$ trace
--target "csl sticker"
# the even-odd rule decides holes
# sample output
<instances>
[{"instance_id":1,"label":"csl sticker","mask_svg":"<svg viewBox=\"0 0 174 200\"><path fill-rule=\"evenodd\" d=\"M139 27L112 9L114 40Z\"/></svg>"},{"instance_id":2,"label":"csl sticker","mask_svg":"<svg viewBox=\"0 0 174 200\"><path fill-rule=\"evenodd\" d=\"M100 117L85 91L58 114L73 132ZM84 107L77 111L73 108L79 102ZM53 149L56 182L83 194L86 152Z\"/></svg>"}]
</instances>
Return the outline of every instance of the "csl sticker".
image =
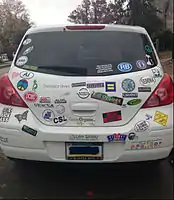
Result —
<instances>
[{"instance_id":1,"label":"csl sticker","mask_svg":"<svg viewBox=\"0 0 174 200\"><path fill-rule=\"evenodd\" d=\"M33 41L29 38L25 39L27 40L24 40L23 44L24 46L29 44Z\"/></svg>"},{"instance_id":2,"label":"csl sticker","mask_svg":"<svg viewBox=\"0 0 174 200\"><path fill-rule=\"evenodd\" d=\"M91 96L91 98L99 100L106 102L111 103L118 105L120 105L121 106L123 102L123 98L121 98L113 96L108 96L107 94L103 93L98 93L100 92L97 93L93 92Z\"/></svg>"},{"instance_id":3,"label":"csl sticker","mask_svg":"<svg viewBox=\"0 0 174 200\"><path fill-rule=\"evenodd\" d=\"M103 113L103 123L106 123L118 121L122 120L122 118L121 111L115 111L113 112Z\"/></svg>"},{"instance_id":4,"label":"csl sticker","mask_svg":"<svg viewBox=\"0 0 174 200\"><path fill-rule=\"evenodd\" d=\"M68 120L66 119L68 118L64 116L60 116L53 119L53 121L54 123L60 125L65 124Z\"/></svg>"},{"instance_id":5,"label":"csl sticker","mask_svg":"<svg viewBox=\"0 0 174 200\"><path fill-rule=\"evenodd\" d=\"M137 67L142 70L147 68L147 63L143 60L138 60L136 63Z\"/></svg>"},{"instance_id":6,"label":"csl sticker","mask_svg":"<svg viewBox=\"0 0 174 200\"><path fill-rule=\"evenodd\" d=\"M16 64L18 66L22 66L26 64L28 60L28 57L26 56L21 56L21 57L17 59Z\"/></svg>"},{"instance_id":7,"label":"csl sticker","mask_svg":"<svg viewBox=\"0 0 174 200\"><path fill-rule=\"evenodd\" d=\"M25 111L24 113L20 114L16 114L15 116L19 122L19 123L23 120L27 120L28 112L30 111Z\"/></svg>"},{"instance_id":8,"label":"csl sticker","mask_svg":"<svg viewBox=\"0 0 174 200\"><path fill-rule=\"evenodd\" d=\"M166 126L168 119L168 115L165 114L159 111L156 111L154 118L154 122L155 122L163 126Z\"/></svg>"},{"instance_id":9,"label":"csl sticker","mask_svg":"<svg viewBox=\"0 0 174 200\"><path fill-rule=\"evenodd\" d=\"M9 107L6 107L5 109L4 107L0 115L0 122L8 122L9 120L13 109Z\"/></svg>"},{"instance_id":10,"label":"csl sticker","mask_svg":"<svg viewBox=\"0 0 174 200\"><path fill-rule=\"evenodd\" d=\"M20 73L20 77L24 79L30 79L34 77L34 73L30 72L28 72L24 71Z\"/></svg>"},{"instance_id":11,"label":"csl sticker","mask_svg":"<svg viewBox=\"0 0 174 200\"><path fill-rule=\"evenodd\" d=\"M141 99L133 99L131 100L126 104L132 106L137 105L141 103Z\"/></svg>"},{"instance_id":12,"label":"csl sticker","mask_svg":"<svg viewBox=\"0 0 174 200\"><path fill-rule=\"evenodd\" d=\"M107 136L108 141L111 142L121 142L125 143L127 136L128 135L118 133L117 135L115 132L115 134Z\"/></svg>"},{"instance_id":13,"label":"csl sticker","mask_svg":"<svg viewBox=\"0 0 174 200\"><path fill-rule=\"evenodd\" d=\"M122 72L128 72L132 70L132 65L131 64L126 62L121 62L123 63L120 63L117 67L118 70Z\"/></svg>"},{"instance_id":14,"label":"csl sticker","mask_svg":"<svg viewBox=\"0 0 174 200\"><path fill-rule=\"evenodd\" d=\"M131 79L124 79L122 82L122 87L124 91L128 92L132 92L135 88L135 82Z\"/></svg>"},{"instance_id":15,"label":"csl sticker","mask_svg":"<svg viewBox=\"0 0 174 200\"><path fill-rule=\"evenodd\" d=\"M53 111L49 109L45 110L42 114L43 119L48 122L52 122L55 117L55 115Z\"/></svg>"},{"instance_id":16,"label":"csl sticker","mask_svg":"<svg viewBox=\"0 0 174 200\"><path fill-rule=\"evenodd\" d=\"M137 123L136 124L134 128L135 131L138 132L142 132L146 131L149 127L149 123L146 121L141 121Z\"/></svg>"},{"instance_id":17,"label":"csl sticker","mask_svg":"<svg viewBox=\"0 0 174 200\"><path fill-rule=\"evenodd\" d=\"M144 86L150 85L154 85L156 81L155 78L151 77L142 77L140 80L140 84Z\"/></svg>"},{"instance_id":18,"label":"csl sticker","mask_svg":"<svg viewBox=\"0 0 174 200\"><path fill-rule=\"evenodd\" d=\"M25 125L22 127L22 131L23 131L30 134L30 135L35 136L37 135L37 131Z\"/></svg>"},{"instance_id":19,"label":"csl sticker","mask_svg":"<svg viewBox=\"0 0 174 200\"><path fill-rule=\"evenodd\" d=\"M105 84L106 92L116 92L116 82L106 82Z\"/></svg>"},{"instance_id":20,"label":"csl sticker","mask_svg":"<svg viewBox=\"0 0 174 200\"><path fill-rule=\"evenodd\" d=\"M20 80L17 84L17 86L18 90L23 91L27 89L28 87L28 81L24 79Z\"/></svg>"},{"instance_id":21,"label":"csl sticker","mask_svg":"<svg viewBox=\"0 0 174 200\"><path fill-rule=\"evenodd\" d=\"M138 92L151 92L151 87L138 87Z\"/></svg>"},{"instance_id":22,"label":"csl sticker","mask_svg":"<svg viewBox=\"0 0 174 200\"><path fill-rule=\"evenodd\" d=\"M33 92L26 92L24 95L24 99L28 102L36 102L38 98L37 94Z\"/></svg>"},{"instance_id":23,"label":"csl sticker","mask_svg":"<svg viewBox=\"0 0 174 200\"><path fill-rule=\"evenodd\" d=\"M86 82L82 82L78 83L72 83L72 87L81 87L86 86Z\"/></svg>"},{"instance_id":24,"label":"csl sticker","mask_svg":"<svg viewBox=\"0 0 174 200\"><path fill-rule=\"evenodd\" d=\"M104 87L104 83L88 83L87 86L87 88L99 88Z\"/></svg>"},{"instance_id":25,"label":"csl sticker","mask_svg":"<svg viewBox=\"0 0 174 200\"><path fill-rule=\"evenodd\" d=\"M133 98L134 96L134 98L138 97L138 93L122 93L122 97L125 98Z\"/></svg>"},{"instance_id":26,"label":"csl sticker","mask_svg":"<svg viewBox=\"0 0 174 200\"><path fill-rule=\"evenodd\" d=\"M97 65L96 68L97 73L106 73L113 72L112 64L108 64L106 65Z\"/></svg>"}]
</instances>

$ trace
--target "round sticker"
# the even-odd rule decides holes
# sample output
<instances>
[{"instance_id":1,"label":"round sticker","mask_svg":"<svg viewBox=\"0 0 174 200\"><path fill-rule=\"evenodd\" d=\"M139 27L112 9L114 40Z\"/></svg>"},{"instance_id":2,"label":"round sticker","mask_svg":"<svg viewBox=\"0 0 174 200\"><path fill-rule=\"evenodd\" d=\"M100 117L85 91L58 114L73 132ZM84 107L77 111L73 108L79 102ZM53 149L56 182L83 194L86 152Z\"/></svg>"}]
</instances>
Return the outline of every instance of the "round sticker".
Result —
<instances>
[{"instance_id":1,"label":"round sticker","mask_svg":"<svg viewBox=\"0 0 174 200\"><path fill-rule=\"evenodd\" d=\"M120 63L117 67L119 71L124 72L128 72L132 70L132 65L131 64L126 62L121 62L123 63Z\"/></svg>"},{"instance_id":2,"label":"round sticker","mask_svg":"<svg viewBox=\"0 0 174 200\"><path fill-rule=\"evenodd\" d=\"M21 56L21 57L17 59L16 64L18 66L22 66L26 64L28 60L28 57L26 56Z\"/></svg>"},{"instance_id":3,"label":"round sticker","mask_svg":"<svg viewBox=\"0 0 174 200\"><path fill-rule=\"evenodd\" d=\"M147 67L147 65L145 61L143 60L138 60L136 63L137 67L140 69L146 69Z\"/></svg>"},{"instance_id":4,"label":"round sticker","mask_svg":"<svg viewBox=\"0 0 174 200\"><path fill-rule=\"evenodd\" d=\"M88 89L86 88L82 88L80 89L79 90L77 93L78 95L81 99L85 99L89 97L90 93Z\"/></svg>"},{"instance_id":5,"label":"round sticker","mask_svg":"<svg viewBox=\"0 0 174 200\"><path fill-rule=\"evenodd\" d=\"M153 51L152 47L148 45L145 45L145 49L148 53L152 53Z\"/></svg>"},{"instance_id":6,"label":"round sticker","mask_svg":"<svg viewBox=\"0 0 174 200\"><path fill-rule=\"evenodd\" d=\"M123 79L122 86L123 90L125 90L127 92L132 92L135 88L135 82L131 79L125 79L124 81Z\"/></svg>"},{"instance_id":7,"label":"round sticker","mask_svg":"<svg viewBox=\"0 0 174 200\"><path fill-rule=\"evenodd\" d=\"M26 39L23 43L23 45L27 45L31 43L32 40L30 38Z\"/></svg>"},{"instance_id":8,"label":"round sticker","mask_svg":"<svg viewBox=\"0 0 174 200\"><path fill-rule=\"evenodd\" d=\"M65 107L62 105L58 105L56 108L56 112L59 114L63 114L65 111Z\"/></svg>"},{"instance_id":9,"label":"round sticker","mask_svg":"<svg viewBox=\"0 0 174 200\"><path fill-rule=\"evenodd\" d=\"M28 85L28 81L24 79L20 80L17 84L17 86L18 90L23 91L27 89Z\"/></svg>"},{"instance_id":10,"label":"round sticker","mask_svg":"<svg viewBox=\"0 0 174 200\"><path fill-rule=\"evenodd\" d=\"M35 48L33 46L28 48L23 52L23 55L27 55L27 54L31 53L31 51Z\"/></svg>"},{"instance_id":11,"label":"round sticker","mask_svg":"<svg viewBox=\"0 0 174 200\"><path fill-rule=\"evenodd\" d=\"M48 122L52 122L55 117L54 112L52 110L48 109L44 111L42 115L43 119Z\"/></svg>"}]
</instances>

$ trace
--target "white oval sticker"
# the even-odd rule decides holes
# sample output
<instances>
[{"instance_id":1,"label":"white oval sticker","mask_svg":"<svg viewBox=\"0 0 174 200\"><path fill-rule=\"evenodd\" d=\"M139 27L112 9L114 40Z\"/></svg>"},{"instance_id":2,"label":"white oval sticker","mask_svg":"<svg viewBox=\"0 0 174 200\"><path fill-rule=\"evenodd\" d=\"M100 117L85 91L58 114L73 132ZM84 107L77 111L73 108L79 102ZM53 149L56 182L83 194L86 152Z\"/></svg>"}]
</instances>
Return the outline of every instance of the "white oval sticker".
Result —
<instances>
[{"instance_id":1,"label":"white oval sticker","mask_svg":"<svg viewBox=\"0 0 174 200\"><path fill-rule=\"evenodd\" d=\"M26 56L22 56L19 58L18 59L16 62L17 67L18 66L22 66L26 64L28 60L28 57Z\"/></svg>"},{"instance_id":2,"label":"white oval sticker","mask_svg":"<svg viewBox=\"0 0 174 200\"><path fill-rule=\"evenodd\" d=\"M35 73L24 71L20 73L20 77L25 79L29 79L33 78L34 74Z\"/></svg>"},{"instance_id":3,"label":"white oval sticker","mask_svg":"<svg viewBox=\"0 0 174 200\"><path fill-rule=\"evenodd\" d=\"M30 38L26 39L23 43L23 45L27 45L31 43L32 40Z\"/></svg>"},{"instance_id":4,"label":"white oval sticker","mask_svg":"<svg viewBox=\"0 0 174 200\"><path fill-rule=\"evenodd\" d=\"M155 78L151 77L142 77L140 80L140 84L144 86L151 85L152 87L153 83L154 85L156 81Z\"/></svg>"},{"instance_id":5,"label":"white oval sticker","mask_svg":"<svg viewBox=\"0 0 174 200\"><path fill-rule=\"evenodd\" d=\"M32 46L28 48L23 52L23 55L27 55L27 54L31 53L31 51L35 48Z\"/></svg>"}]
</instances>

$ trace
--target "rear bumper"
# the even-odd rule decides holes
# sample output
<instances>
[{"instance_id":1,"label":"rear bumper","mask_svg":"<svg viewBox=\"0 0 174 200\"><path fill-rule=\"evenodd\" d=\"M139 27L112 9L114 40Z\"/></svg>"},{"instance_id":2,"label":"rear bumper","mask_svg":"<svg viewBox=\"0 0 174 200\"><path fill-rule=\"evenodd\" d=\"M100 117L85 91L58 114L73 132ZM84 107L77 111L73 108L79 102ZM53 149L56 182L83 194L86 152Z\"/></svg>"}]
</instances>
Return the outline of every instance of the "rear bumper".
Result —
<instances>
[{"instance_id":1,"label":"rear bumper","mask_svg":"<svg viewBox=\"0 0 174 200\"><path fill-rule=\"evenodd\" d=\"M163 107L147 109L141 109L128 125L121 127L48 127L38 122L30 112L27 120L17 124L16 118L9 123L0 123L0 146L7 157L23 159L43 161L62 162L95 162L93 163L102 162L130 162L154 160L163 159L168 157L173 147L173 105ZM96 160L92 161L86 160L66 160L65 142L89 142L89 140L82 140L78 138L71 138L75 135L88 135L97 136L97 139L92 142L103 142L103 160ZM136 132L136 137L133 141L128 138L129 133L135 132L134 127L137 122L144 120L147 113L153 116L156 111L162 112L168 114L168 121L166 126L163 126L157 123L152 120L147 122L150 124L148 130L141 132ZM107 136L115 133L119 133L127 135L125 143L113 142L108 142ZM22 126L26 125L36 130L38 135L34 136L22 131ZM132 148L132 146L137 146L145 142L146 148ZM156 146L150 145L156 142L160 144Z\"/></svg>"},{"instance_id":2,"label":"rear bumper","mask_svg":"<svg viewBox=\"0 0 174 200\"><path fill-rule=\"evenodd\" d=\"M131 162L148 161L162 159L166 158L170 154L172 147L171 145L170 147L166 147L157 149L150 150L132 151L124 151L124 152L119 158L111 159L107 159L100 161L87 161L88 162L94 163L103 162L107 163L124 162ZM39 161L58 162L87 162L85 161L75 160L76 161L71 160L71 161L63 159L53 158L51 158L46 149L28 149L13 147L1 146L3 150L3 151L8 157L15 158L31 160Z\"/></svg>"}]
</instances>

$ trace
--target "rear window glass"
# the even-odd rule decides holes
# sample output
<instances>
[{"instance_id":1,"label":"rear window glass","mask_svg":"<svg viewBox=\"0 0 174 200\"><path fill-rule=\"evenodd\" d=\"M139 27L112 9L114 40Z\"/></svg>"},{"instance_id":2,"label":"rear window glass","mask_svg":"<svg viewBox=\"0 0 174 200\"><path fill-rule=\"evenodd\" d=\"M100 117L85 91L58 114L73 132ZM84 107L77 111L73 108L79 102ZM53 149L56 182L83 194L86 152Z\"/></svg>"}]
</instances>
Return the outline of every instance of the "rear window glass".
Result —
<instances>
[{"instance_id":1,"label":"rear window glass","mask_svg":"<svg viewBox=\"0 0 174 200\"><path fill-rule=\"evenodd\" d=\"M44 73L61 75L64 76L106 76L134 72L151 68L157 65L157 61L151 44L146 35L137 33L114 31L110 32L104 31L80 31L68 32L44 32L27 35L23 42L14 64L18 67L33 70Z\"/></svg>"}]
</instances>

